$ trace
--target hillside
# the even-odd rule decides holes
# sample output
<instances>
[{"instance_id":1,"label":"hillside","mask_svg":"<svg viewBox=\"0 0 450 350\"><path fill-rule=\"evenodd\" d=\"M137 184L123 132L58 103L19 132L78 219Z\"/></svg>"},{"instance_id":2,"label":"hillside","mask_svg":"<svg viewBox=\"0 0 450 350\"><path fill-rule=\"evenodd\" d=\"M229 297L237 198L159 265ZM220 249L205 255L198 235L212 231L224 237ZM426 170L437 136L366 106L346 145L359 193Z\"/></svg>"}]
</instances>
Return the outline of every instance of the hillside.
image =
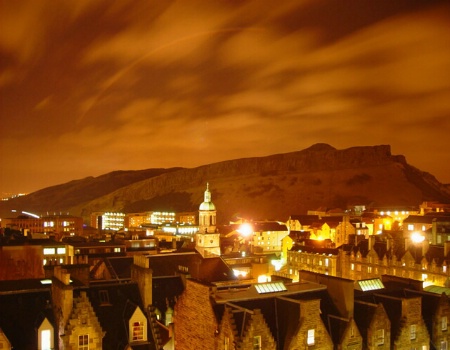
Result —
<instances>
[{"instance_id":1,"label":"hillside","mask_svg":"<svg viewBox=\"0 0 450 350\"><path fill-rule=\"evenodd\" d=\"M352 204L387 206L391 205L416 206L424 201L433 200L450 203L450 190L431 175L415 168L407 163L404 156L391 155L390 146L386 145L363 147L353 147L339 151L327 144L318 144L301 151L264 157L239 159L210 164L190 169L175 168L171 169L151 169L140 172L123 172L107 174L101 177L78 180L41 190L22 198L1 203L0 213L10 212L12 208L40 213L51 212L67 212L87 218L92 211L121 211L130 212L160 210L195 211L203 200L203 193L207 182L209 182L213 201L218 210L218 221L225 222L237 216L258 219L273 219L286 220L290 214L299 214L319 207L344 208Z\"/></svg>"}]
</instances>

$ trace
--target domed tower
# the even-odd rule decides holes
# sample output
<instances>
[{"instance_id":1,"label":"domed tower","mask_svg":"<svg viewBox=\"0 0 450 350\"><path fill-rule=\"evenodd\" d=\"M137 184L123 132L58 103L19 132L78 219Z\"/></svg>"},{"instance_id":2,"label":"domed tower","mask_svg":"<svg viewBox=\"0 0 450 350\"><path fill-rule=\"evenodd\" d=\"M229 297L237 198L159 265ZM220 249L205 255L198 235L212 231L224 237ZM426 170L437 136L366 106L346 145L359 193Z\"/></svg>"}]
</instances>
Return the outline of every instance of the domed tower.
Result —
<instances>
[{"instance_id":1,"label":"domed tower","mask_svg":"<svg viewBox=\"0 0 450 350\"><path fill-rule=\"evenodd\" d=\"M211 193L209 190L209 185L208 182L204 195L204 199L199 208L199 230L196 236L196 250L204 257L220 256L220 236L218 232L216 232L216 209L211 200Z\"/></svg>"}]
</instances>

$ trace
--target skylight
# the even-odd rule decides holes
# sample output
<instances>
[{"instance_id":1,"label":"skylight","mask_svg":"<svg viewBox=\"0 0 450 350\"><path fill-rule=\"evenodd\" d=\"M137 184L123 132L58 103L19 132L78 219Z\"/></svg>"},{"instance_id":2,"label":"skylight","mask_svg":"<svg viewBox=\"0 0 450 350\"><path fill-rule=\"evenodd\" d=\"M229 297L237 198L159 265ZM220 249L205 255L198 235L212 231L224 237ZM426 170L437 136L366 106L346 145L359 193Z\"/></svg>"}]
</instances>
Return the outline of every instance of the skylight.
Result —
<instances>
[{"instance_id":1,"label":"skylight","mask_svg":"<svg viewBox=\"0 0 450 350\"><path fill-rule=\"evenodd\" d=\"M267 283L255 284L255 287L258 293L260 294L276 292L285 291L287 290L283 282L274 282L270 283Z\"/></svg>"},{"instance_id":2,"label":"skylight","mask_svg":"<svg viewBox=\"0 0 450 350\"><path fill-rule=\"evenodd\" d=\"M380 279L376 278L377 279L363 280L358 281L358 283L362 291L366 291L375 290L384 289L384 286Z\"/></svg>"}]
</instances>

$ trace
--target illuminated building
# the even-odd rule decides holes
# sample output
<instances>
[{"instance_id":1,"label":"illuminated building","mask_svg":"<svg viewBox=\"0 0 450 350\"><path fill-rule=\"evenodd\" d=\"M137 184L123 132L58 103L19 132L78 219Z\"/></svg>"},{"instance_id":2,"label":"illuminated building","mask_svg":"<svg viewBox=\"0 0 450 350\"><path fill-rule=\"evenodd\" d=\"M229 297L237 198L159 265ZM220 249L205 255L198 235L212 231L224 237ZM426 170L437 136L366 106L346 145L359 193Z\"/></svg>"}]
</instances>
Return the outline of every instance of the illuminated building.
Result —
<instances>
[{"instance_id":1,"label":"illuminated building","mask_svg":"<svg viewBox=\"0 0 450 350\"><path fill-rule=\"evenodd\" d=\"M55 236L55 239L58 240L65 236L81 235L83 228L83 218L70 215L51 215L40 217L21 215L16 218L6 218L1 220L1 227L14 229L22 231L25 236L44 238L51 236Z\"/></svg>"},{"instance_id":2,"label":"illuminated building","mask_svg":"<svg viewBox=\"0 0 450 350\"><path fill-rule=\"evenodd\" d=\"M125 228L136 228L140 227L145 224L158 224L171 223L175 222L175 218L176 214L175 212L171 212L151 211L152 212L136 213L129 213L125 215Z\"/></svg>"},{"instance_id":3,"label":"illuminated building","mask_svg":"<svg viewBox=\"0 0 450 350\"><path fill-rule=\"evenodd\" d=\"M112 230L117 231L123 229L125 224L125 214L118 212L95 212L91 214L91 226L103 230Z\"/></svg>"},{"instance_id":4,"label":"illuminated building","mask_svg":"<svg viewBox=\"0 0 450 350\"><path fill-rule=\"evenodd\" d=\"M281 252L282 248L282 242L283 238L289 234L286 224L273 221L260 221L256 222L251 223L253 229L252 242L255 252Z\"/></svg>"},{"instance_id":5,"label":"illuminated building","mask_svg":"<svg viewBox=\"0 0 450 350\"><path fill-rule=\"evenodd\" d=\"M176 213L176 221L183 224L194 225L196 225L198 221L197 219L198 213L194 212L179 212L181 213Z\"/></svg>"}]
</instances>

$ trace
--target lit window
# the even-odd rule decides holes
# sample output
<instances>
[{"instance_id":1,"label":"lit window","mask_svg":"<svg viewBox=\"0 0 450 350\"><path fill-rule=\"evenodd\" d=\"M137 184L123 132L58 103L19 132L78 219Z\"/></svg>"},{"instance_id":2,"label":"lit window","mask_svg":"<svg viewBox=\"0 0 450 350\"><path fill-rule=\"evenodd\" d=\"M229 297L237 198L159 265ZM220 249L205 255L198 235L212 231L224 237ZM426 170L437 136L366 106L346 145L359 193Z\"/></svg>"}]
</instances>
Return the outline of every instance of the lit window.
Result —
<instances>
[{"instance_id":1,"label":"lit window","mask_svg":"<svg viewBox=\"0 0 450 350\"><path fill-rule=\"evenodd\" d=\"M417 333L416 325L411 325L410 328L410 339L412 340L416 339L416 331Z\"/></svg>"},{"instance_id":2,"label":"lit window","mask_svg":"<svg viewBox=\"0 0 450 350\"><path fill-rule=\"evenodd\" d=\"M224 350L229 350L229 337L225 337L224 340Z\"/></svg>"},{"instance_id":3,"label":"lit window","mask_svg":"<svg viewBox=\"0 0 450 350\"><path fill-rule=\"evenodd\" d=\"M384 336L385 338L385 334L384 329L378 329L376 332L376 344L379 345L383 345L385 341Z\"/></svg>"},{"instance_id":4,"label":"lit window","mask_svg":"<svg viewBox=\"0 0 450 350\"><path fill-rule=\"evenodd\" d=\"M308 329L307 336L307 345L310 346L315 344L315 331L314 329L310 329L309 331Z\"/></svg>"},{"instance_id":5,"label":"lit window","mask_svg":"<svg viewBox=\"0 0 450 350\"><path fill-rule=\"evenodd\" d=\"M79 335L78 340L78 350L89 350L89 335L87 334L83 335Z\"/></svg>"},{"instance_id":6,"label":"lit window","mask_svg":"<svg viewBox=\"0 0 450 350\"><path fill-rule=\"evenodd\" d=\"M142 322L134 322L133 324L132 333L133 337L132 338L133 341L140 341L144 340L144 323Z\"/></svg>"},{"instance_id":7,"label":"lit window","mask_svg":"<svg viewBox=\"0 0 450 350\"><path fill-rule=\"evenodd\" d=\"M121 252L121 248L117 247L115 247L114 250L115 253L120 253Z\"/></svg>"},{"instance_id":8,"label":"lit window","mask_svg":"<svg viewBox=\"0 0 450 350\"><path fill-rule=\"evenodd\" d=\"M41 331L41 350L50 350L51 348L51 330L47 329Z\"/></svg>"},{"instance_id":9,"label":"lit window","mask_svg":"<svg viewBox=\"0 0 450 350\"><path fill-rule=\"evenodd\" d=\"M66 252L66 248L64 247L62 248L57 248L57 254L65 254Z\"/></svg>"},{"instance_id":10,"label":"lit window","mask_svg":"<svg viewBox=\"0 0 450 350\"><path fill-rule=\"evenodd\" d=\"M446 331L447 329L447 316L442 316L441 319L441 329L442 331Z\"/></svg>"},{"instance_id":11,"label":"lit window","mask_svg":"<svg viewBox=\"0 0 450 350\"><path fill-rule=\"evenodd\" d=\"M253 341L253 350L260 350L262 349L262 345L261 336L254 336Z\"/></svg>"},{"instance_id":12,"label":"lit window","mask_svg":"<svg viewBox=\"0 0 450 350\"><path fill-rule=\"evenodd\" d=\"M46 255L54 255L55 253L55 248L44 248L43 250L43 254Z\"/></svg>"},{"instance_id":13,"label":"lit window","mask_svg":"<svg viewBox=\"0 0 450 350\"><path fill-rule=\"evenodd\" d=\"M412 224L408 224L407 229L408 227L408 231L413 231L414 229L414 225Z\"/></svg>"}]
</instances>

